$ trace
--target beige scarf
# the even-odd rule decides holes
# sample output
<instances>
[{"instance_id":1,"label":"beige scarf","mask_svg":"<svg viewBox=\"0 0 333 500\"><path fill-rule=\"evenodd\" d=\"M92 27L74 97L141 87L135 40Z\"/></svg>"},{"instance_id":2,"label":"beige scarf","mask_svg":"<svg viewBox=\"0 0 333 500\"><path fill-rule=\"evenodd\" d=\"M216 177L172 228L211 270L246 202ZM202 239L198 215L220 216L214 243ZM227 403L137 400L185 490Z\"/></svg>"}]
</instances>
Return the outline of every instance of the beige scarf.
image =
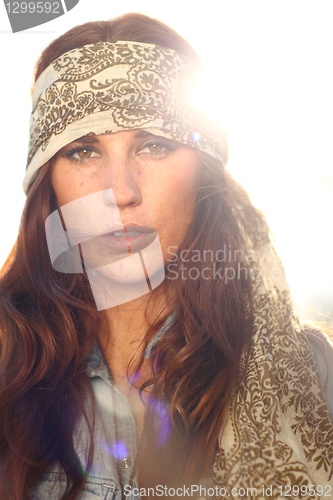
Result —
<instances>
[{"instance_id":1,"label":"beige scarf","mask_svg":"<svg viewBox=\"0 0 333 500\"><path fill-rule=\"evenodd\" d=\"M256 286L255 301L256 316L255 323L255 332L248 360L243 359L243 373L239 389L234 392L230 403L228 419L220 434L218 455L214 467L214 482L218 496L231 498L301 498L308 499L333 497L333 424L330 418L312 353L305 334L302 330L295 314L288 289L284 279L283 269L273 250L269 249L257 259L257 265L252 261L252 277Z\"/></svg>"},{"instance_id":2,"label":"beige scarf","mask_svg":"<svg viewBox=\"0 0 333 500\"><path fill-rule=\"evenodd\" d=\"M224 133L203 113L194 97L199 78L198 72L192 61L173 50L149 44L134 42L120 41L115 43L103 42L86 45L63 54L44 70L37 80L32 91L32 111L30 125L30 138L27 170L23 185L26 193L33 181L36 171L59 151L62 147L83 136L92 133L97 134L112 133L123 130L140 129L162 136L207 153L225 163L227 158L227 147Z\"/></svg>"}]
</instances>

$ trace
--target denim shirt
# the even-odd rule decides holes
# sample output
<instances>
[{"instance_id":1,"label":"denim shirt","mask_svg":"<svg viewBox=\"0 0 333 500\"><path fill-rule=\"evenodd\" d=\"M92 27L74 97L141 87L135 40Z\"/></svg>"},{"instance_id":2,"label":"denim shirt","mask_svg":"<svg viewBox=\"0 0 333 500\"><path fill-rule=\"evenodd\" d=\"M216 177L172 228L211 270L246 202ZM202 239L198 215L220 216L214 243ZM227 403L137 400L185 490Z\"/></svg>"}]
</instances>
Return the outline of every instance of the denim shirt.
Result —
<instances>
[{"instance_id":1,"label":"denim shirt","mask_svg":"<svg viewBox=\"0 0 333 500\"><path fill-rule=\"evenodd\" d=\"M137 488L136 478L133 478L133 483L130 487L130 482L133 466L133 460L136 455L136 428L134 419L128 402L118 389L113 383L105 360L98 345L96 343L86 360L86 370L91 381L95 403L96 412L94 432L94 453L93 462L89 469L89 474L84 487L77 499L82 500L94 500L98 499L111 500L121 500L122 496L120 484L125 485L128 500L134 500L140 498L131 492ZM31 492L32 500L59 500L66 490L66 474L56 465L40 477ZM83 418L78 423L74 438L75 449L84 467L87 461L88 433L87 425ZM112 403L116 399L117 432L123 454L121 478L119 478L116 462L113 458L115 452L114 445L116 439Z\"/></svg>"}]
</instances>

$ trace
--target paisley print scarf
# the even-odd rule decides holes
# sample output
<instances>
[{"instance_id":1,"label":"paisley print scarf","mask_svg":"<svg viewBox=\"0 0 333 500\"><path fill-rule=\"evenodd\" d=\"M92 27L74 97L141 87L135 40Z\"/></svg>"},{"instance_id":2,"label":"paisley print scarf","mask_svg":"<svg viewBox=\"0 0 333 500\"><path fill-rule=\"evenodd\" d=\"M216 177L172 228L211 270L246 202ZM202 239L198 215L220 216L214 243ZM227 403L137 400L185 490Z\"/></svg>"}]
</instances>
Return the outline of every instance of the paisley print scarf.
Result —
<instances>
[{"instance_id":1,"label":"paisley print scarf","mask_svg":"<svg viewBox=\"0 0 333 500\"><path fill-rule=\"evenodd\" d=\"M219 449L213 472L213 480L220 497L249 498L333 498L333 426L310 347L305 333L298 322L284 277L283 269L273 249L269 248L255 263L251 263L253 281L255 285L255 333L248 356L243 358L239 383L231 398L227 420L220 434Z\"/></svg>"}]
</instances>

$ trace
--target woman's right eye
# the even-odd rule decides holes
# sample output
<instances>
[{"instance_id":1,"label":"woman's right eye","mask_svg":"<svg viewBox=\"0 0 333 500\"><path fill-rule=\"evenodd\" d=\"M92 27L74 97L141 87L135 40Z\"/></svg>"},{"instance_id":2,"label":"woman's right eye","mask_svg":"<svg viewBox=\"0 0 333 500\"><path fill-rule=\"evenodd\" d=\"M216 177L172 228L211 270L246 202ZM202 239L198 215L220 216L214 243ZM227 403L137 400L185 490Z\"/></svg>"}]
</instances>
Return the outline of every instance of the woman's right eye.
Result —
<instances>
[{"instance_id":1,"label":"woman's right eye","mask_svg":"<svg viewBox=\"0 0 333 500\"><path fill-rule=\"evenodd\" d=\"M69 150L65 152L65 156L75 161L83 161L91 159L100 156L98 152L93 148L89 146L76 146L78 147L73 147L69 149Z\"/></svg>"}]
</instances>

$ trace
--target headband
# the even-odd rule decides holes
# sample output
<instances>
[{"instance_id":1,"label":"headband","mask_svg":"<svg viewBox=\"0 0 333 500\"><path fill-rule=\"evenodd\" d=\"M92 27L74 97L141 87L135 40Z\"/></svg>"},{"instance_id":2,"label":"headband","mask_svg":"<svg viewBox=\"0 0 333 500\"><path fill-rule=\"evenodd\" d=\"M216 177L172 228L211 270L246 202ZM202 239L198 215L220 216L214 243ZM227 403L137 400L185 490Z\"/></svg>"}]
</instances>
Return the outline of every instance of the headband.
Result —
<instances>
[{"instance_id":1,"label":"headband","mask_svg":"<svg viewBox=\"0 0 333 500\"><path fill-rule=\"evenodd\" d=\"M63 147L73 141L90 133L100 134L117 132L123 130L142 129L156 135L162 136L207 153L217 159L226 162L227 150L224 135L218 131L216 125L194 106L191 99L197 74L194 63L186 57L173 50L154 45L136 42L120 41L115 43L101 42L90 44L71 50L53 61L38 78L33 88L32 95L33 105L30 126L30 136L27 168L23 186L27 193L39 168L49 160Z\"/></svg>"}]
</instances>

